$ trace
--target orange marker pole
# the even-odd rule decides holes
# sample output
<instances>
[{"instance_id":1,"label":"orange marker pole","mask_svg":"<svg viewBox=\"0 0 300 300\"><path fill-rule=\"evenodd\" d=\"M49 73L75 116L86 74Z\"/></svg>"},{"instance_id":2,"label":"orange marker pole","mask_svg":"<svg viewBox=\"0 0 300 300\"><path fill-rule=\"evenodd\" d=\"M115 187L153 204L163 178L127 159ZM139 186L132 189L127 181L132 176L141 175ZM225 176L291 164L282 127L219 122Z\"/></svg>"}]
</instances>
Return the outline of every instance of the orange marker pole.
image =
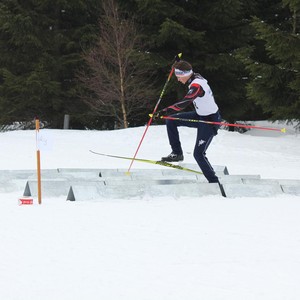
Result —
<instances>
[{"instance_id":1,"label":"orange marker pole","mask_svg":"<svg viewBox=\"0 0 300 300\"><path fill-rule=\"evenodd\" d=\"M40 153L38 137L39 130L40 126L39 123L39 119L37 119L35 120L36 130L36 138L37 156L37 175L38 187L37 185L38 191L38 203L40 204L42 203L41 190L41 170Z\"/></svg>"}]
</instances>

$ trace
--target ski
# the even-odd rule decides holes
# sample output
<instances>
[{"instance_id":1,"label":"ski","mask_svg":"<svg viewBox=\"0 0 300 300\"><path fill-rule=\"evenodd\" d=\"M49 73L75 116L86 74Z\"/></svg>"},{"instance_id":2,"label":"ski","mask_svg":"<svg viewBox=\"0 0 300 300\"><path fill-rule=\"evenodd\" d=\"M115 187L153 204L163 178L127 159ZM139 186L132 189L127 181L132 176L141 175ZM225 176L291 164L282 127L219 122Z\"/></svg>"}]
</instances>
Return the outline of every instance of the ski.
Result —
<instances>
[{"instance_id":1,"label":"ski","mask_svg":"<svg viewBox=\"0 0 300 300\"><path fill-rule=\"evenodd\" d=\"M186 171L198 174L203 174L202 172L198 171L188 168L178 165L173 164L168 162L145 159L135 158L136 161L152 164L156 165L160 165L166 167L168 167L181 170L184 171ZM120 159L131 160L133 159L130 157L119 156L101 153L90 150L89 151L94 154L103 156L108 157Z\"/></svg>"}]
</instances>

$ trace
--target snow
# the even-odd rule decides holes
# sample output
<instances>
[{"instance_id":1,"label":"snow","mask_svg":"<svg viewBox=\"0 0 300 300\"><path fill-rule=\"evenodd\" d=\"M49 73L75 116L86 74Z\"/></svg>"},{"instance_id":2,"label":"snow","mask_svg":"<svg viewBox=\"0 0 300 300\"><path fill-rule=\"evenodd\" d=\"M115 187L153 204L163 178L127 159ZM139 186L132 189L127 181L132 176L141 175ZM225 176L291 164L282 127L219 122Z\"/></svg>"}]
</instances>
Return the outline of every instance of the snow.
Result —
<instances>
[{"instance_id":1,"label":"snow","mask_svg":"<svg viewBox=\"0 0 300 300\"><path fill-rule=\"evenodd\" d=\"M5 193L0 190L0 298L7 300L83 300L117 300L180 300L184 299L227 300L300 300L299 282L300 278L300 197L287 195L264 198L225 198L218 196L173 199L169 197L161 198L144 197L143 199L75 202L65 201L65 198L44 198L41 206L34 198L34 205L19 206L20 191ZM289 126L287 133L252 130L244 134L221 130L212 143L207 153L212 165L227 165L230 174L259 174L264 178L289 179L300 179L300 136ZM122 130L107 131L41 130L45 135L53 136L53 146L51 151L41 151L42 169L65 168L128 168L130 162L91 154L88 149L116 155L132 156L146 127L139 127ZM1 170L35 169L36 165L35 131L0 132ZM151 126L138 153L139 158L157 159L170 152L165 126ZM195 135L194 129L180 128L186 162L194 162L192 155ZM162 168L155 166L134 162L133 168ZM261 122L257 125L283 128L282 124Z\"/></svg>"}]
</instances>

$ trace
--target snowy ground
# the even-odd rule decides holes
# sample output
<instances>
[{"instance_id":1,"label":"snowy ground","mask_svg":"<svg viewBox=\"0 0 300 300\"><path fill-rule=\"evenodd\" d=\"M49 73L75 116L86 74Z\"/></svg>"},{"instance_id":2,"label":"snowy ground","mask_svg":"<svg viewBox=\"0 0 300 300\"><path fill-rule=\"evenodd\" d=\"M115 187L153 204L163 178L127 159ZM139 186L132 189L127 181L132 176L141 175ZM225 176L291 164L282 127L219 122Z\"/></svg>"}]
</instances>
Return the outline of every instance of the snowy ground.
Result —
<instances>
[{"instance_id":1,"label":"snowy ground","mask_svg":"<svg viewBox=\"0 0 300 300\"><path fill-rule=\"evenodd\" d=\"M21 190L3 194L0 190L0 298L6 300L99 300L180 300L184 299L227 300L300 300L299 282L300 278L300 197L286 195L269 198L240 198L230 199L217 196L179 199L146 197L142 200L123 200L83 202L69 202L62 198L44 198L42 205L27 206L18 206L18 199L22 194ZM231 133L222 130L214 140L207 154L212 164L227 166L230 174L259 174L264 178L300 179L300 137L290 127L286 134L274 132L252 131L245 134ZM131 162L91 155L89 149L117 155L133 156L145 127L114 131L79 131L43 130L49 141L53 138L53 150L41 152L42 168L127 168ZM35 131L0 132L0 144L1 170L34 169L36 165ZM157 159L170 152L164 126L151 126L137 157ZM184 148L185 162L194 162L192 155L195 133L193 129L181 128L181 135ZM132 168L153 168L153 166L135 162ZM267 124L273 127L282 125Z\"/></svg>"}]
</instances>

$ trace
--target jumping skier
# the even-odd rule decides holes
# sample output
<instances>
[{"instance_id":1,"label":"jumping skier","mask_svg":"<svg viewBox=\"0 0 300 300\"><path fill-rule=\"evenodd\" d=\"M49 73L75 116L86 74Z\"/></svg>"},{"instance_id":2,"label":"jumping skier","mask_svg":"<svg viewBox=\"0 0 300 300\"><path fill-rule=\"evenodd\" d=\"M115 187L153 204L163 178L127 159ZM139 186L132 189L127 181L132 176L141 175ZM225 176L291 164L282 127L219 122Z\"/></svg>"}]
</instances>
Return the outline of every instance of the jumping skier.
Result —
<instances>
[{"instance_id":1,"label":"jumping skier","mask_svg":"<svg viewBox=\"0 0 300 300\"><path fill-rule=\"evenodd\" d=\"M199 74L193 72L192 65L186 61L180 60L182 61L175 62L173 66L177 80L183 84L188 84L189 89L183 100L163 109L160 111L155 113L154 118L164 115L171 115L173 117L180 118L181 120L166 120L166 124L169 141L172 151L168 156L162 157L162 161L169 162L174 162L183 161L184 158L179 135L178 127L183 126L197 128L197 136L193 155L204 175L209 183L218 183L219 181L215 173L206 156L206 151L217 132L220 126L198 122L192 122L183 120L181 119L191 119L217 122L221 122L221 117L211 89L206 80ZM187 107L187 106L193 103L195 111L177 113ZM176 114L171 114L175 112Z\"/></svg>"}]
</instances>

